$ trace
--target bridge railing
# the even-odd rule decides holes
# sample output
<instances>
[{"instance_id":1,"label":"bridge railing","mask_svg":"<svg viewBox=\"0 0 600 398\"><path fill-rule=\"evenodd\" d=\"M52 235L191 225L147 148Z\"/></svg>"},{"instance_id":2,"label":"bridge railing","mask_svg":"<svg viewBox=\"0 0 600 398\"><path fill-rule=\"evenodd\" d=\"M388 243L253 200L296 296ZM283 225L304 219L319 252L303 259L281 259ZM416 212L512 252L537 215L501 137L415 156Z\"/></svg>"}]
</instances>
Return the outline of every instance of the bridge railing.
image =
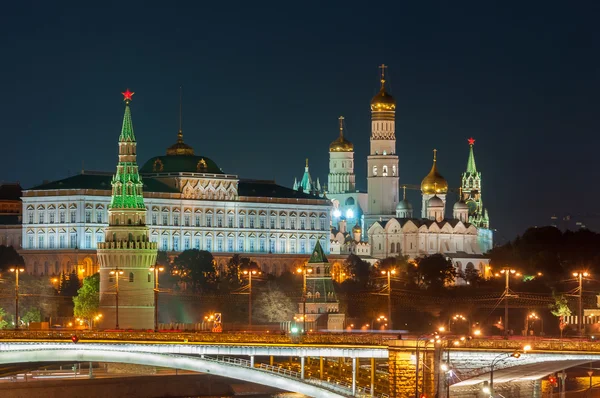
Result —
<instances>
[{"instance_id":1,"label":"bridge railing","mask_svg":"<svg viewBox=\"0 0 600 398\"><path fill-rule=\"evenodd\" d=\"M338 344L384 346L391 336L372 335L368 334L332 333L319 333L293 337L287 334L275 333L243 333L239 332L227 333L191 332L113 331L65 330L41 330L37 331L21 330L5 330L0 332L0 340L70 340L72 335L76 334L81 341L88 340L113 340L171 342L177 341L186 342L218 343L295 344L323 344L327 345Z\"/></svg>"},{"instance_id":2,"label":"bridge railing","mask_svg":"<svg viewBox=\"0 0 600 398\"><path fill-rule=\"evenodd\" d=\"M283 375L288 376L299 379L301 379L301 373L284 368L266 364L261 363L257 368Z\"/></svg>"}]
</instances>

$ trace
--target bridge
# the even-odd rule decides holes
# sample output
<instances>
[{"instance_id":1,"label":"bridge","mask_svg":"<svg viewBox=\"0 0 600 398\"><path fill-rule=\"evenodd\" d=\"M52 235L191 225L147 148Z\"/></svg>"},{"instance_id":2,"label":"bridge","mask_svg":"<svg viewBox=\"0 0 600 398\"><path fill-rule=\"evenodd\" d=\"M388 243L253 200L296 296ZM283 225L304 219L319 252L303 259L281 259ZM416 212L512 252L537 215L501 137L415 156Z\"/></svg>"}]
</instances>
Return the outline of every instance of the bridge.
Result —
<instances>
[{"instance_id":1,"label":"bridge","mask_svg":"<svg viewBox=\"0 0 600 398\"><path fill-rule=\"evenodd\" d=\"M512 391L511 396L532 396L540 387L539 380L549 374L593 361L600 361L600 343L568 340L511 340L477 339L463 342L457 347L450 344L450 337L440 344L414 339L397 340L395 336L343 334L311 334L297 337L277 334L247 334L108 332L78 332L80 340L76 345L70 341L72 332L42 331L35 332L16 331L0 333L0 364L64 362L112 362L172 368L219 375L318 397L350 397L385 396L374 392L375 360L388 361L390 397L414 396L416 385L421 392L432 394L450 388L453 396L477 396L483 382L489 380L492 361L499 357L503 359L495 365L494 380L498 391L507 386L521 389L516 393ZM350 358L352 366L352 382L325 380L323 376L323 359ZM370 363L371 385L362 387L356 382L360 361ZM273 358L300 357L300 368L298 372L274 365ZM319 378L308 377L305 372L306 361L319 358ZM513 351L521 350L526 343L533 348L518 359L509 357ZM447 379L439 369L443 361L453 370ZM259 360L270 357L268 365ZM417 377L418 361L421 366Z\"/></svg>"}]
</instances>

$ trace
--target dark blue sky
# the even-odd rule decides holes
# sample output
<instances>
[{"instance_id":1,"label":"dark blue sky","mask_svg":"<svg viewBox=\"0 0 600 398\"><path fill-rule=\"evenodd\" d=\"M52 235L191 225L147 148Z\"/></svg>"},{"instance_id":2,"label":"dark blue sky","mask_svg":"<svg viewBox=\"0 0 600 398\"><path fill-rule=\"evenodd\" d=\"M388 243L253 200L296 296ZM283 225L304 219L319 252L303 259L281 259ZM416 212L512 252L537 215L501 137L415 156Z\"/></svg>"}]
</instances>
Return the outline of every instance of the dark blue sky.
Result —
<instances>
[{"instance_id":1,"label":"dark blue sky","mask_svg":"<svg viewBox=\"0 0 600 398\"><path fill-rule=\"evenodd\" d=\"M87 170L114 170L123 108L121 92L128 87L135 91L132 111L140 164L175 142L178 122L178 86L184 85L184 135L197 153L212 158L225 171L246 178L271 179L288 186L303 173L304 158L309 157L312 175L326 181L329 143L337 137L337 116L346 116L348 138L355 143L357 183L364 190L370 129L369 101L378 89L378 63L390 64L390 90L397 100L397 150L400 157L401 184L419 184L431 167L431 149L439 149L439 169L453 187L458 187L460 174L466 168L469 135L476 138L476 164L483 173L483 199L498 237L512 238L528 226L549 224L551 214L598 214L599 78L599 7L592 2L491 2L322 2L195 2L195 6L176 2L100 2L96 8L79 3L27 2L6 3L0 15L0 88L0 125L4 146L0 160L1 180L18 180L26 187L79 172L83 160ZM586 217L586 224L598 230L600 218ZM411 192L411 200L418 201L417 192Z\"/></svg>"}]
</instances>

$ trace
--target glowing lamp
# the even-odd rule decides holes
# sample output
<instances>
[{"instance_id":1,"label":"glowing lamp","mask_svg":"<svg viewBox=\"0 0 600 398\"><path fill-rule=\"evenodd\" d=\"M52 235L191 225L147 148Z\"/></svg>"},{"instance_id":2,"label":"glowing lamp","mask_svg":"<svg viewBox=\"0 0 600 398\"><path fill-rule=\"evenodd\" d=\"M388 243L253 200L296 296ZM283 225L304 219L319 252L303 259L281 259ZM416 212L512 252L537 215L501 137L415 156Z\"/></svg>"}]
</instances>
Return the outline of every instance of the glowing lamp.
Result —
<instances>
[{"instance_id":1,"label":"glowing lamp","mask_svg":"<svg viewBox=\"0 0 600 398\"><path fill-rule=\"evenodd\" d=\"M339 209L335 209L333 212L333 216L336 218L339 218L341 215L341 213Z\"/></svg>"},{"instance_id":2,"label":"glowing lamp","mask_svg":"<svg viewBox=\"0 0 600 398\"><path fill-rule=\"evenodd\" d=\"M350 218L349 219L354 217L354 213L352 209L348 209L346 212L346 218Z\"/></svg>"}]
</instances>

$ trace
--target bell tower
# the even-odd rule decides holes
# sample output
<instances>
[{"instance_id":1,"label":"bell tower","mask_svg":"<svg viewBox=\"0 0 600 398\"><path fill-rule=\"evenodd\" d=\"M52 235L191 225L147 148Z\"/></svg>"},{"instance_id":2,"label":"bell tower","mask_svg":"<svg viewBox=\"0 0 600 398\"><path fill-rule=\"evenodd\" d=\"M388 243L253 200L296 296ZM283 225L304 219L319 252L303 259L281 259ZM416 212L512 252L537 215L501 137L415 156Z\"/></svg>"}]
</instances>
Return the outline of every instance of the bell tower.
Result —
<instances>
[{"instance_id":1,"label":"bell tower","mask_svg":"<svg viewBox=\"0 0 600 398\"><path fill-rule=\"evenodd\" d=\"M368 209L365 218L365 231L369 228L372 223L378 220L386 220L395 216L396 207L398 203L399 183L398 157L396 153L395 122L395 112L396 104L395 100L386 90L385 69L388 67L384 64L380 66L381 72L381 85L380 90L371 101L371 126L370 153L367 160L368 168L367 176L368 182Z\"/></svg>"}]
</instances>

